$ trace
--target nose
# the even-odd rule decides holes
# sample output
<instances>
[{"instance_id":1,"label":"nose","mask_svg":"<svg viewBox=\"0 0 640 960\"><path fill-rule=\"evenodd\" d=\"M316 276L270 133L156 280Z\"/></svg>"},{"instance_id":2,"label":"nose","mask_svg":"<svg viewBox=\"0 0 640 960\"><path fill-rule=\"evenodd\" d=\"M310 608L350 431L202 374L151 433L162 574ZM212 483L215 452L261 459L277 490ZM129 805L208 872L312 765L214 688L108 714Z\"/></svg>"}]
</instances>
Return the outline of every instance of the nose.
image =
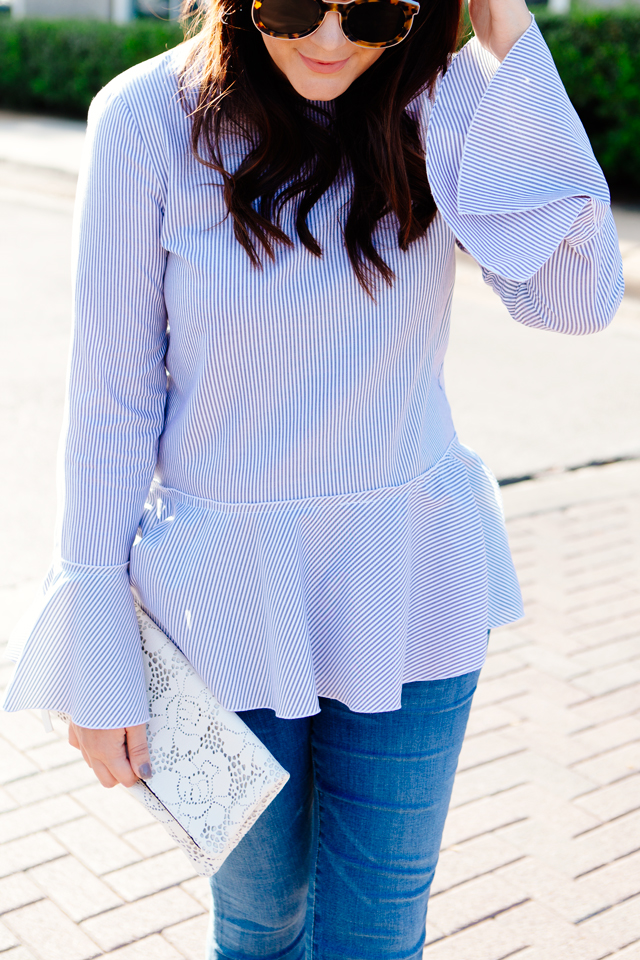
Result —
<instances>
[{"instance_id":1,"label":"nose","mask_svg":"<svg viewBox=\"0 0 640 960\"><path fill-rule=\"evenodd\" d=\"M313 41L319 47L328 52L338 49L345 44L346 39L342 31L340 17L337 11L329 11L325 16L320 28L313 35Z\"/></svg>"}]
</instances>

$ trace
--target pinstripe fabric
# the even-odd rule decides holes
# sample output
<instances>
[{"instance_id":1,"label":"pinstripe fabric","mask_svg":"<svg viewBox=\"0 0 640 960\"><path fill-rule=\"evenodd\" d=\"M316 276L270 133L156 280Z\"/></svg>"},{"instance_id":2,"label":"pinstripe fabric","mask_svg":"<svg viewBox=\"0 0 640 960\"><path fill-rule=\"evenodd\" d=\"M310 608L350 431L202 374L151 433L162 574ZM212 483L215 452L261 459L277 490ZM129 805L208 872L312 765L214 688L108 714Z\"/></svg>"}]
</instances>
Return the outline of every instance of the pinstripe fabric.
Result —
<instances>
[{"instance_id":1,"label":"pinstripe fabric","mask_svg":"<svg viewBox=\"0 0 640 960\"><path fill-rule=\"evenodd\" d=\"M604 177L594 158L586 134L565 93L550 54L534 22L501 65L473 39L463 49L443 79L428 130L427 159L434 199L458 239L487 269L516 281L528 281L547 261L570 232L575 219L592 197L592 206L608 209L609 193ZM594 215L593 232L597 232L602 212ZM459 109L450 109L453 101Z\"/></svg>"},{"instance_id":2,"label":"pinstripe fabric","mask_svg":"<svg viewBox=\"0 0 640 960\"><path fill-rule=\"evenodd\" d=\"M534 24L500 66L473 41L456 57L432 102L424 95L412 104L427 138L427 165L439 212L426 237L401 253L392 216L380 223L375 241L398 276L393 289L381 284L375 303L362 292L349 265L341 234L351 188L348 177L332 186L308 218L325 254L318 260L296 242L255 271L233 236L217 176L192 160L188 120L176 99L179 50L140 65L109 84L91 106L88 143L77 203L75 313L65 431L61 452L58 548L42 597L15 635L19 662L4 707L62 709L86 726L113 727L145 721L147 710L130 580L150 614L172 637L227 708L272 707L281 718L317 713L319 695L338 699L360 712L398 709L402 682L460 675L483 665L487 629L517 619L523 613L494 480L482 463L455 435L442 379L454 272L454 237L474 254L515 319L530 326L580 335L608 324L622 294L621 266L604 180ZM230 168L242 154L243 144L228 137L223 145ZM291 209L282 225L294 237Z\"/></svg>"}]
</instances>

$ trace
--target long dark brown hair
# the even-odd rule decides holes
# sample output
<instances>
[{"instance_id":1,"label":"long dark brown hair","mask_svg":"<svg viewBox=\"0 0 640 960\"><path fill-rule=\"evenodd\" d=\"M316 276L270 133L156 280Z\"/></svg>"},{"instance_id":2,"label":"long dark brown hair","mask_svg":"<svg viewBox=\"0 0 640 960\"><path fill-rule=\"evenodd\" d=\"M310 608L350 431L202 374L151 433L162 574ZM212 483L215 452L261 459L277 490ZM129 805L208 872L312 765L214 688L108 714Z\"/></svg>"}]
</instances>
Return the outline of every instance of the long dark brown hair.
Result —
<instances>
[{"instance_id":1,"label":"long dark brown hair","mask_svg":"<svg viewBox=\"0 0 640 960\"><path fill-rule=\"evenodd\" d=\"M425 233L436 212L427 177L418 126L405 109L420 91L432 92L438 74L445 71L459 39L461 0L424 0L407 40L387 50L339 97L324 108L302 98L276 68L250 16L251 0L213 0L200 23L193 50L182 76L182 100L192 119L192 150L199 161L221 174L226 205L233 220L235 235L254 265L261 265L261 254L273 258L275 244L293 244L280 226L284 204L296 203L295 229L302 244L318 257L323 251L307 225L307 215L337 177L350 174L353 191L344 229L345 247L359 282L372 294L376 271L390 285L395 274L376 249L373 236L377 223L388 214L396 214L399 246L403 250ZM236 170L225 170L220 147L222 134L231 127L248 141L247 153Z\"/></svg>"}]
</instances>

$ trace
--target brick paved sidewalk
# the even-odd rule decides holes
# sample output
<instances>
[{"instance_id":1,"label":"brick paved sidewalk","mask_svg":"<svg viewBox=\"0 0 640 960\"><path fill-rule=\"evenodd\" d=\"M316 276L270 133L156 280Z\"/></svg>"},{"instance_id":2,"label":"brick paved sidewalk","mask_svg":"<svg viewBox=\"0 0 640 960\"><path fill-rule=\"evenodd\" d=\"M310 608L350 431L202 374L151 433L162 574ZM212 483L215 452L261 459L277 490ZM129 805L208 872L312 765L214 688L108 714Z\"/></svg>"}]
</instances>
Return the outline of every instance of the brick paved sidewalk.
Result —
<instances>
[{"instance_id":1,"label":"brick paved sidewalk","mask_svg":"<svg viewBox=\"0 0 640 960\"><path fill-rule=\"evenodd\" d=\"M461 760L430 907L425 960L599 960L640 960L640 481L640 465L631 462L504 489L511 539L526 599L527 619L513 627L494 631ZM0 715L0 913L0 960L84 960L98 955L121 960L203 960L209 890L160 827L124 790L105 791L59 735L44 733L37 714Z\"/></svg>"},{"instance_id":2,"label":"brick paved sidewalk","mask_svg":"<svg viewBox=\"0 0 640 960\"><path fill-rule=\"evenodd\" d=\"M524 592L527 617L517 625L494 632L462 753L429 912L426 960L496 960L517 955L518 960L594 960L611 956L621 960L640 960L640 465L636 463L597 469L504 490L512 548Z\"/></svg>"}]
</instances>

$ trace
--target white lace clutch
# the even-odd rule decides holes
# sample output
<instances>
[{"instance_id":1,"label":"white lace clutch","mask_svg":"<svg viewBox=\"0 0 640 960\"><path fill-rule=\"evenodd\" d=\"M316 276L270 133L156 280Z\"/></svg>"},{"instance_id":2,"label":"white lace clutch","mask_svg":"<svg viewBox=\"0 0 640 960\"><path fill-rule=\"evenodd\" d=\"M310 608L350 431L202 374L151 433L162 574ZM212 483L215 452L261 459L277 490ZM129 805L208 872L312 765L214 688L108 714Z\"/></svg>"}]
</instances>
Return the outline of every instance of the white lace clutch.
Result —
<instances>
[{"instance_id":1,"label":"white lace clutch","mask_svg":"<svg viewBox=\"0 0 640 960\"><path fill-rule=\"evenodd\" d=\"M140 629L151 716L147 730L153 776L127 789L144 804L182 848L200 876L212 876L289 779L289 775L241 719L221 706L181 652L136 603L136 610Z\"/></svg>"}]
</instances>

